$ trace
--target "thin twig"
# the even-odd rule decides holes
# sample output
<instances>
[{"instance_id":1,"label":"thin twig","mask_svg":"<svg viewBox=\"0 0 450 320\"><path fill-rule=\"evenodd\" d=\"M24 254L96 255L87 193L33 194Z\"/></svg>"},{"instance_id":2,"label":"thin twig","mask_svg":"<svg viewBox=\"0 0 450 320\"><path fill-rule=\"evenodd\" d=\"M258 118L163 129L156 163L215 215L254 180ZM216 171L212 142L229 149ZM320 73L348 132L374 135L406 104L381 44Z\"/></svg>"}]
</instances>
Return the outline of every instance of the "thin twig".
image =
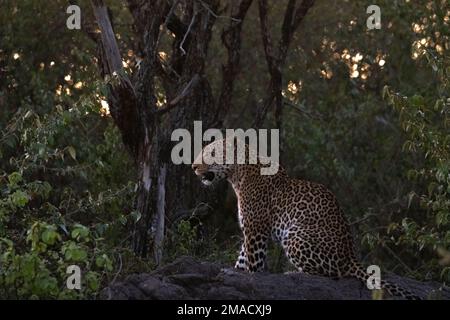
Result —
<instances>
[{"instance_id":1,"label":"thin twig","mask_svg":"<svg viewBox=\"0 0 450 320\"><path fill-rule=\"evenodd\" d=\"M123 265L122 260L122 256L119 252L119 267L118 271L115 275L111 283L112 284L114 284L118 276L122 271L122 267Z\"/></svg>"},{"instance_id":2,"label":"thin twig","mask_svg":"<svg viewBox=\"0 0 450 320\"><path fill-rule=\"evenodd\" d=\"M167 15L163 25L164 28L167 28L168 23L170 18L175 10L175 9L180 1L181 0L176 0L172 6L170 10Z\"/></svg>"},{"instance_id":3,"label":"thin twig","mask_svg":"<svg viewBox=\"0 0 450 320\"><path fill-rule=\"evenodd\" d=\"M350 226L356 225L360 224L360 223L365 221L374 216L376 216L376 214L370 214L362 218L349 223Z\"/></svg>"},{"instance_id":4,"label":"thin twig","mask_svg":"<svg viewBox=\"0 0 450 320\"><path fill-rule=\"evenodd\" d=\"M180 100L184 98L192 87L199 81L200 77L198 74L195 74L194 76L185 87L181 93L180 95L179 95L170 102L169 105L173 105L177 104Z\"/></svg>"},{"instance_id":5,"label":"thin twig","mask_svg":"<svg viewBox=\"0 0 450 320\"><path fill-rule=\"evenodd\" d=\"M200 202L195 208L191 209L184 210L178 211L174 214L170 223L172 225L183 219L188 218L200 218L208 214L212 209L212 208L208 203Z\"/></svg>"},{"instance_id":6,"label":"thin twig","mask_svg":"<svg viewBox=\"0 0 450 320\"><path fill-rule=\"evenodd\" d=\"M216 13L213 12L213 11L208 5L203 2L204 1L199 0L200 4L212 15L216 18L230 19L231 20L237 22L243 22L241 21L243 20L228 16L217 15Z\"/></svg>"},{"instance_id":7,"label":"thin twig","mask_svg":"<svg viewBox=\"0 0 450 320\"><path fill-rule=\"evenodd\" d=\"M284 100L283 103L284 104L291 107L294 110L312 119L321 120L322 120L322 117L316 113L312 113L299 107L299 106L293 103L288 100Z\"/></svg>"},{"instance_id":8,"label":"thin twig","mask_svg":"<svg viewBox=\"0 0 450 320\"><path fill-rule=\"evenodd\" d=\"M164 107L157 109L156 112L158 114L163 114L169 111L175 107L182 99L186 97L192 88L196 86L200 79L200 76L196 73L191 80L189 82L184 88L180 94L173 99Z\"/></svg>"},{"instance_id":9,"label":"thin twig","mask_svg":"<svg viewBox=\"0 0 450 320\"><path fill-rule=\"evenodd\" d=\"M180 1L181 0L176 0L173 4L167 15L165 20L162 26L162 30L167 29L168 21L169 23L170 18L175 10L175 9ZM160 40L162 33L161 31L158 35L158 38L156 42L155 48L158 48Z\"/></svg>"},{"instance_id":10,"label":"thin twig","mask_svg":"<svg viewBox=\"0 0 450 320\"><path fill-rule=\"evenodd\" d=\"M183 47L185 40L186 42L187 37L190 32L193 25L195 21L197 13L194 13L194 14L189 25L187 30L185 34L184 35L179 47L183 54L184 55L186 55L186 52Z\"/></svg>"},{"instance_id":11,"label":"thin twig","mask_svg":"<svg viewBox=\"0 0 450 320\"><path fill-rule=\"evenodd\" d=\"M391 248L386 245L382 246L387 249L387 250L396 260L400 262L403 267L410 273L412 273L412 269L408 267L408 265L401 260L398 256Z\"/></svg>"}]
</instances>

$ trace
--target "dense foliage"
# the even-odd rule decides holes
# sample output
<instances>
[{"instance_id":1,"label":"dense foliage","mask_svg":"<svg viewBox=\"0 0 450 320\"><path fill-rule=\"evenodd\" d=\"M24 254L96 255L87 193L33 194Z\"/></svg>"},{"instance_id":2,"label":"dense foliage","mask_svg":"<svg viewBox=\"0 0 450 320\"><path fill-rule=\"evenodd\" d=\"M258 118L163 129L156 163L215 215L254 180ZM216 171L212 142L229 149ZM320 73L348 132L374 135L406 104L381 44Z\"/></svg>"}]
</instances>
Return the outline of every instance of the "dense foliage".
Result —
<instances>
[{"instance_id":1,"label":"dense foliage","mask_svg":"<svg viewBox=\"0 0 450 320\"><path fill-rule=\"evenodd\" d=\"M440 255L448 259L450 244L450 9L446 0L414 1L378 1L382 11L382 30L366 30L366 9L371 1L345 1L333 3L324 0L317 2L294 37L284 70L283 96L285 103L282 136L283 149L282 160L291 175L324 183L335 192L351 222L365 263L382 265L382 269L446 283L450 282L450 267L439 261ZM109 114L105 100L105 85L96 68L95 45L83 31L66 29L66 1L0 1L0 298L95 298L101 288L131 272L151 270L154 266L152 259L139 259L132 254L130 241L134 223L142 217L135 209L136 169ZM200 216L194 211L190 216L173 222L167 231L165 260L170 261L181 255L192 255L232 263L240 242L232 197L214 216ZM259 32L258 12L253 4L244 25L241 70L233 98L233 106L224 122L227 127L250 127L254 115L254 106L264 98L267 72ZM131 69L139 59L133 53L135 34L130 30L131 18L124 3L110 1L125 64ZM226 17L219 22L212 39L207 73L215 91L220 81L220 72L225 52L220 43L220 23L225 23ZM66 288L67 267L76 264L83 270L82 290L70 290ZM270 14L273 30L278 30L284 6L272 5ZM289 267L276 250L271 265L275 272ZM92 15L88 1L79 1L84 14ZM268 116L267 125L273 126L273 118Z\"/></svg>"}]
</instances>

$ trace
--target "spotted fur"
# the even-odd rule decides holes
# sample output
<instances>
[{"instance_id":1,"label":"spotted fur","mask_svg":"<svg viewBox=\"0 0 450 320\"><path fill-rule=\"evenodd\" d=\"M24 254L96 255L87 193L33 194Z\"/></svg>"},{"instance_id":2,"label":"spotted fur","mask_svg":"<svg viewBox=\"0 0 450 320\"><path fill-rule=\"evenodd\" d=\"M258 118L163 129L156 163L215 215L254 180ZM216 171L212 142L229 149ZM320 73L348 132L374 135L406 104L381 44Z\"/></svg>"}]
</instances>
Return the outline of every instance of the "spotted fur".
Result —
<instances>
[{"instance_id":1,"label":"spotted fur","mask_svg":"<svg viewBox=\"0 0 450 320\"><path fill-rule=\"evenodd\" d=\"M281 244L287 257L299 272L336 278L347 277L355 277L366 283L369 276L359 263L356 257L350 228L333 193L321 184L290 178L281 166L275 175L260 175L261 164L205 164L213 149L220 145L225 146L228 142L220 140L207 145L192 166L196 173L206 185L210 185L219 180L226 179L231 183L238 200L239 223L244 236L244 240L235 267L250 272L256 272L265 269L268 241L271 239ZM382 281L381 285L392 295L399 296L409 299L418 299L412 293L394 284Z\"/></svg>"}]
</instances>

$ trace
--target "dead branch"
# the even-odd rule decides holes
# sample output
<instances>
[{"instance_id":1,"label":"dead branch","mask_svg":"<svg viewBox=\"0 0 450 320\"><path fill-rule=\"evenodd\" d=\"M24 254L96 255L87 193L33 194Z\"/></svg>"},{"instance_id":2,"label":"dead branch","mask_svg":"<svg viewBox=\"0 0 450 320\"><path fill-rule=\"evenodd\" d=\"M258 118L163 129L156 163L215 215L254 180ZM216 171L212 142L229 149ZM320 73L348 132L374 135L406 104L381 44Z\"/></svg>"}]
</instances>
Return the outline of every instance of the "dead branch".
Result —
<instances>
[{"instance_id":1,"label":"dead branch","mask_svg":"<svg viewBox=\"0 0 450 320\"><path fill-rule=\"evenodd\" d=\"M212 15L217 19L218 18L229 19L236 22L240 22L243 20L233 17L232 15L231 17L227 16L218 15L205 3L201 0L198 0L203 7Z\"/></svg>"},{"instance_id":2,"label":"dead branch","mask_svg":"<svg viewBox=\"0 0 450 320\"><path fill-rule=\"evenodd\" d=\"M179 95L178 95L173 99L165 106L160 108L155 111L158 115L161 115L169 111L175 107L176 107L178 103L190 93L193 88L197 85L200 80L200 76L196 73L194 76L183 89Z\"/></svg>"},{"instance_id":3,"label":"dead branch","mask_svg":"<svg viewBox=\"0 0 450 320\"><path fill-rule=\"evenodd\" d=\"M267 0L259 0L260 27L263 44L266 60L271 78L269 86L269 94L262 104L258 109L255 121L253 126L260 127L265 119L268 111L275 101L276 106L275 115L276 126L281 129L282 119L282 110L283 106L282 91L282 69L286 59L289 46L292 41L293 35L311 7L313 6L315 0L303 0L296 10L296 0L290 0L287 4L281 29L281 36L276 53L271 40L270 32L268 28L268 15Z\"/></svg>"},{"instance_id":4,"label":"dead branch","mask_svg":"<svg viewBox=\"0 0 450 320\"><path fill-rule=\"evenodd\" d=\"M253 0L243 0L237 5L232 8L231 19L229 27L222 32L222 44L226 47L228 54L228 59L227 64L223 66L222 84L222 88L217 102L217 106L213 123L214 125L221 126L222 124L219 119L230 110L231 104L234 81L239 71L241 40L241 34L244 19Z\"/></svg>"},{"instance_id":5,"label":"dead branch","mask_svg":"<svg viewBox=\"0 0 450 320\"><path fill-rule=\"evenodd\" d=\"M191 30L193 25L194 25L197 13L194 13L190 23L187 30L184 35L179 47L183 54L184 55L186 55L186 52L184 48L183 49L184 42L185 44L186 39L189 34Z\"/></svg>"},{"instance_id":6,"label":"dead branch","mask_svg":"<svg viewBox=\"0 0 450 320\"><path fill-rule=\"evenodd\" d=\"M107 97L113 119L121 131L123 140L133 155L135 155L137 151L136 137L142 133L142 129L138 114L138 106L135 91L130 79L125 72L122 65L122 60L110 19L109 18L108 10L102 0L92 0L91 3L99 28L101 32L97 42L100 50L99 61L102 68L102 75L108 76L113 80L108 83L108 89L109 93Z\"/></svg>"}]
</instances>

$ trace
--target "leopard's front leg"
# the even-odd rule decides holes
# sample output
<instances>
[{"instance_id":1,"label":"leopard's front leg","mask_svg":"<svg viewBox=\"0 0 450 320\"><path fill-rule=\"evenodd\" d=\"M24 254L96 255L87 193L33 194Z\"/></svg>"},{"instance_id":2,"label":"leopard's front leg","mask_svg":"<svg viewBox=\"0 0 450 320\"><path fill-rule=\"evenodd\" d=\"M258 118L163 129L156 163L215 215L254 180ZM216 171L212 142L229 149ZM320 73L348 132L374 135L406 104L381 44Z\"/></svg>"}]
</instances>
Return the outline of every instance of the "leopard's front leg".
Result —
<instances>
[{"instance_id":1,"label":"leopard's front leg","mask_svg":"<svg viewBox=\"0 0 450 320\"><path fill-rule=\"evenodd\" d=\"M260 200L259 197L245 197L238 196L238 212L239 224L243 233L244 239L237 262L234 267L251 272L263 271L265 267L265 261L266 257L267 245L270 233L269 223L264 215L260 208L255 208L251 206L242 206L241 202L260 204Z\"/></svg>"},{"instance_id":2,"label":"leopard's front leg","mask_svg":"<svg viewBox=\"0 0 450 320\"><path fill-rule=\"evenodd\" d=\"M245 249L244 242L241 246L240 252L237 260L235 264L235 268L238 269L243 270L247 270L246 263Z\"/></svg>"},{"instance_id":3,"label":"leopard's front leg","mask_svg":"<svg viewBox=\"0 0 450 320\"><path fill-rule=\"evenodd\" d=\"M254 272L263 271L265 267L265 261L267 253L267 248L268 236L260 232L256 232L256 230L244 230L244 240L238 260L235 267L241 269L246 270L250 272Z\"/></svg>"}]
</instances>

